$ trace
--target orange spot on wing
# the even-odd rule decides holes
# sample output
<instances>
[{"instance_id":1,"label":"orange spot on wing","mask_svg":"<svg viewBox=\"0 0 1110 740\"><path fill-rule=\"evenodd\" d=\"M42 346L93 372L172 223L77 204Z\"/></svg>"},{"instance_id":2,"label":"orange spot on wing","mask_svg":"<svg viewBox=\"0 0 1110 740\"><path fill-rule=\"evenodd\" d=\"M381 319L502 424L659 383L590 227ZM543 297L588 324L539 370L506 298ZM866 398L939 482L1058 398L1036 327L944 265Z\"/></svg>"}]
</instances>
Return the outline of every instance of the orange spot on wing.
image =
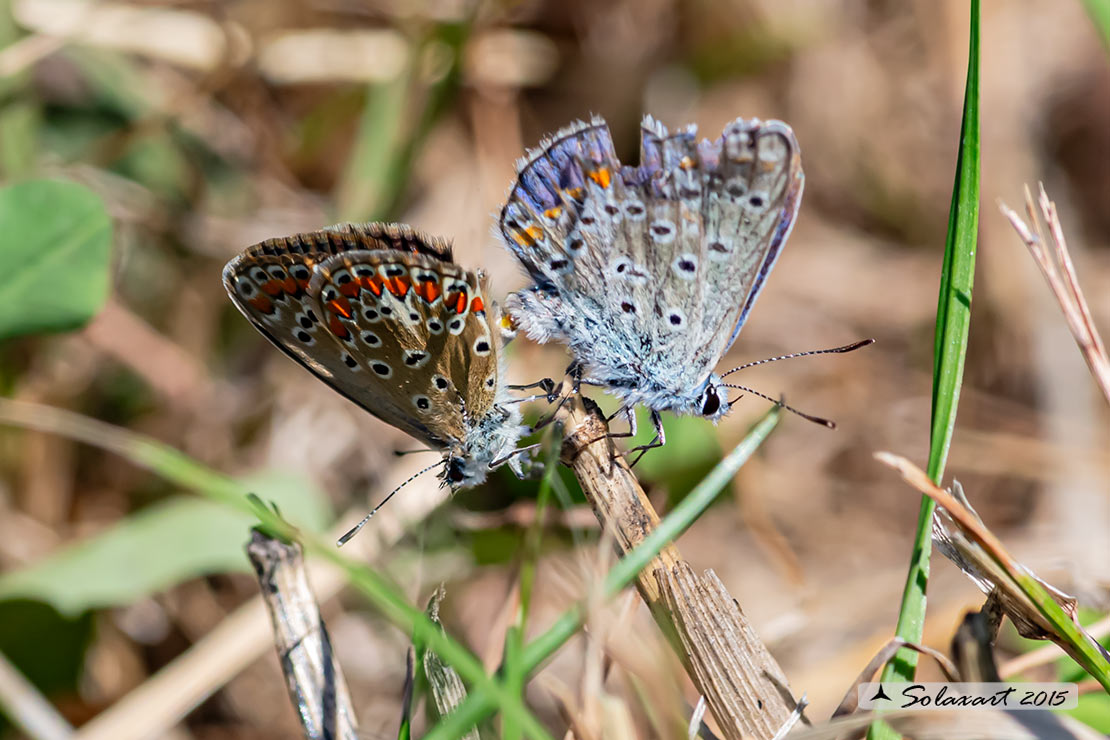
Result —
<instances>
[{"instance_id":1,"label":"orange spot on wing","mask_svg":"<svg viewBox=\"0 0 1110 740\"><path fill-rule=\"evenodd\" d=\"M339 338L345 340L349 338L350 334L348 330L341 322L337 316L334 315L329 317L328 325L331 332Z\"/></svg>"},{"instance_id":2,"label":"orange spot on wing","mask_svg":"<svg viewBox=\"0 0 1110 740\"><path fill-rule=\"evenodd\" d=\"M338 286L340 293L349 298L354 298L358 296L361 291L361 288L358 282L352 280L351 282Z\"/></svg>"},{"instance_id":3,"label":"orange spot on wing","mask_svg":"<svg viewBox=\"0 0 1110 740\"><path fill-rule=\"evenodd\" d=\"M445 302L449 309L454 311L457 314L461 314L466 310L467 304L467 295L465 291L457 291L448 294Z\"/></svg>"},{"instance_id":4,"label":"orange spot on wing","mask_svg":"<svg viewBox=\"0 0 1110 740\"><path fill-rule=\"evenodd\" d=\"M396 297L401 298L406 295L411 285L411 279L405 276L398 276L388 279L385 283L386 288Z\"/></svg>"},{"instance_id":5,"label":"orange spot on wing","mask_svg":"<svg viewBox=\"0 0 1110 740\"><path fill-rule=\"evenodd\" d=\"M575 187L573 188L569 188L564 191L567 196L577 201L581 201L584 197L584 189L581 187Z\"/></svg>"},{"instance_id":6,"label":"orange spot on wing","mask_svg":"<svg viewBox=\"0 0 1110 740\"><path fill-rule=\"evenodd\" d=\"M417 295L421 297L427 303L432 303L440 296L441 292L438 283L434 280L426 280L419 283L414 289Z\"/></svg>"},{"instance_id":7,"label":"orange spot on wing","mask_svg":"<svg viewBox=\"0 0 1110 740\"><path fill-rule=\"evenodd\" d=\"M607 167L603 167L588 174L589 178L603 188L608 188L611 183L611 170Z\"/></svg>"},{"instance_id":8,"label":"orange spot on wing","mask_svg":"<svg viewBox=\"0 0 1110 740\"><path fill-rule=\"evenodd\" d=\"M298 285L296 280L291 276L287 276L281 283L282 288L285 293L292 295L296 294L298 291Z\"/></svg>"},{"instance_id":9,"label":"orange spot on wing","mask_svg":"<svg viewBox=\"0 0 1110 740\"><path fill-rule=\"evenodd\" d=\"M514 239L523 246L535 246L537 242L544 234L543 230L539 227L533 224L514 234Z\"/></svg>"},{"instance_id":10,"label":"orange spot on wing","mask_svg":"<svg viewBox=\"0 0 1110 740\"><path fill-rule=\"evenodd\" d=\"M692 158L688 156L684 156L679 163L679 167L684 170L688 170L695 167L696 163Z\"/></svg>"},{"instance_id":11,"label":"orange spot on wing","mask_svg":"<svg viewBox=\"0 0 1110 740\"><path fill-rule=\"evenodd\" d=\"M261 290L272 297L276 297L283 292L282 281L271 279L261 285Z\"/></svg>"},{"instance_id":12,"label":"orange spot on wing","mask_svg":"<svg viewBox=\"0 0 1110 740\"><path fill-rule=\"evenodd\" d=\"M555 206L544 211L544 216L551 220L557 220L561 214L563 210L561 206Z\"/></svg>"},{"instance_id":13,"label":"orange spot on wing","mask_svg":"<svg viewBox=\"0 0 1110 740\"><path fill-rule=\"evenodd\" d=\"M480 296L475 296L471 302L471 312L475 313L484 312L484 302Z\"/></svg>"},{"instance_id":14,"label":"orange spot on wing","mask_svg":"<svg viewBox=\"0 0 1110 740\"><path fill-rule=\"evenodd\" d=\"M362 286L372 292L377 297L381 297L384 283L384 281L378 274L370 277L362 277L360 280Z\"/></svg>"},{"instance_id":15,"label":"orange spot on wing","mask_svg":"<svg viewBox=\"0 0 1110 740\"><path fill-rule=\"evenodd\" d=\"M337 316L341 316L346 319L351 319L353 315L353 311L349 302L345 297L340 297L327 302L327 307L331 312Z\"/></svg>"},{"instance_id":16,"label":"orange spot on wing","mask_svg":"<svg viewBox=\"0 0 1110 740\"><path fill-rule=\"evenodd\" d=\"M251 306L261 313L268 315L274 313L275 308L271 299L264 295L259 295L247 301Z\"/></svg>"}]
</instances>

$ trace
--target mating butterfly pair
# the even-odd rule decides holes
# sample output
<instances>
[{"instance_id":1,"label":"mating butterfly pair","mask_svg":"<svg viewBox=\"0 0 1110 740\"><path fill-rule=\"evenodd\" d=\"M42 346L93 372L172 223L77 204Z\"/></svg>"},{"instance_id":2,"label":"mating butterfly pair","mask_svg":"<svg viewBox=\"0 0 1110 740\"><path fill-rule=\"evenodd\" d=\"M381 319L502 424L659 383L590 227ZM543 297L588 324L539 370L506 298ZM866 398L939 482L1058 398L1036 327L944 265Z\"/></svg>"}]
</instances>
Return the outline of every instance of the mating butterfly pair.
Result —
<instances>
[{"instance_id":1,"label":"mating butterfly pair","mask_svg":"<svg viewBox=\"0 0 1110 740\"><path fill-rule=\"evenodd\" d=\"M605 123L599 119L570 126L523 159L499 225L508 248L530 275L533 284L506 300L511 322L536 341L560 340L571 347L578 381L604 387L622 399L626 411L641 403L652 410L659 445L663 442L658 412L696 413L716 421L728 411L727 386L713 370L738 334L792 227L804 187L799 151L792 129L780 122L737 119L715 142L697 141L695 126L672 134L649 116L643 123L640 166L621 166ZM225 267L224 283L234 303L266 337L328 384L372 413L443 453L441 479L455 490L483 482L489 470L507 460L520 475L517 443L526 430L505 382L496 306L485 303L483 279L453 263L448 244L398 225L345 225L255 244Z\"/></svg>"}]
</instances>

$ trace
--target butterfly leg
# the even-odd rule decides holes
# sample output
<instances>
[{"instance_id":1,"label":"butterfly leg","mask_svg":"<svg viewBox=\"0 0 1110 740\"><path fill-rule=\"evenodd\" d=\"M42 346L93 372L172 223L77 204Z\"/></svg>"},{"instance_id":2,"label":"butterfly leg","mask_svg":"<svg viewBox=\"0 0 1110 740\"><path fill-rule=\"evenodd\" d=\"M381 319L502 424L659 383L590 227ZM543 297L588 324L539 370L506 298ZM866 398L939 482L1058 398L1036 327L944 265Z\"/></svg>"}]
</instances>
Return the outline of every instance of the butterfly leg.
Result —
<instances>
[{"instance_id":1,"label":"butterfly leg","mask_svg":"<svg viewBox=\"0 0 1110 740\"><path fill-rule=\"evenodd\" d=\"M555 420L559 412L571 396L579 394L582 382L583 366L577 362L572 362L564 372L564 376L570 376L573 383L570 394L563 394L563 382L549 390L548 402L553 402L555 398L560 396L558 405L549 415L535 424L530 431L535 432L545 427Z\"/></svg>"},{"instance_id":2,"label":"butterfly leg","mask_svg":"<svg viewBox=\"0 0 1110 740\"><path fill-rule=\"evenodd\" d=\"M634 467L648 450L664 446L666 443L665 431L662 424L659 412L653 409L651 413L651 418L655 433L654 439L647 444L630 449L629 453L639 451L640 454L631 462L629 468Z\"/></svg>"},{"instance_id":3,"label":"butterfly leg","mask_svg":"<svg viewBox=\"0 0 1110 740\"><path fill-rule=\"evenodd\" d=\"M514 401L516 404L528 400L535 400L542 397L546 398L549 402L553 402L561 388L561 384L557 387L551 378L544 378L534 383L521 385L511 385L507 386L509 390L529 390L535 388L540 388L545 392L530 397Z\"/></svg>"},{"instance_id":4,"label":"butterfly leg","mask_svg":"<svg viewBox=\"0 0 1110 740\"><path fill-rule=\"evenodd\" d=\"M508 463L515 474L522 480L526 477L522 467L518 458L523 454L542 447L542 443L537 443L518 448L504 456L489 463L488 468L491 470L496 468L503 464ZM540 466L542 471L542 463Z\"/></svg>"}]
</instances>

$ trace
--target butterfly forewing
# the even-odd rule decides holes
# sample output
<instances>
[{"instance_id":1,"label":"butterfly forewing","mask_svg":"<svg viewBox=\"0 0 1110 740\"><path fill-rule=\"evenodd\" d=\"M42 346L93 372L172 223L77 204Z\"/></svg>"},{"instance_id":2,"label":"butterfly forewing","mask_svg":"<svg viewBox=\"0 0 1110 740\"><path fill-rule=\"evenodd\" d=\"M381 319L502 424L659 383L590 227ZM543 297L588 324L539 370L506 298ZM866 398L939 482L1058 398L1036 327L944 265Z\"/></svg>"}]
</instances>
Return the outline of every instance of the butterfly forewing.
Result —
<instances>
[{"instance_id":1,"label":"butterfly forewing","mask_svg":"<svg viewBox=\"0 0 1110 740\"><path fill-rule=\"evenodd\" d=\"M600 119L568 128L524 161L501 217L501 235L534 279L535 286L510 298L512 318L535 339L564 339L598 379L615 388L652 385L686 391L706 378L738 333L790 229L800 200L803 179L797 144L789 127L782 123L737 120L715 141L698 143L694 126L671 133L648 116L643 125L640 167L622 167L615 155L608 130Z\"/></svg>"},{"instance_id":2,"label":"butterfly forewing","mask_svg":"<svg viewBox=\"0 0 1110 740\"><path fill-rule=\"evenodd\" d=\"M404 226L370 224L352 225L262 242L228 264L224 274L225 287L238 307L272 342L346 397L398 428L437 448L459 447L467 433L468 416L487 413L497 390L498 349L478 277L450 262L450 249L445 242L421 236ZM482 383L469 383L469 376L481 376ZM488 388L485 378L495 379Z\"/></svg>"}]
</instances>

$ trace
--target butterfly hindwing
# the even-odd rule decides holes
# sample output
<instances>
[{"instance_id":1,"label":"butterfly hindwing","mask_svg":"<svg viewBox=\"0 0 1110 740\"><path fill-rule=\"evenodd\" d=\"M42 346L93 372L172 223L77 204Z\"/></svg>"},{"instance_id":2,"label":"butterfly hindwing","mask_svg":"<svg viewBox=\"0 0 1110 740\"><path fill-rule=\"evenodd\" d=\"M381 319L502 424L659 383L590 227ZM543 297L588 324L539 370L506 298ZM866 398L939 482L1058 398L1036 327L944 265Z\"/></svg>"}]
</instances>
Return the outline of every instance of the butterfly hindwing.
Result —
<instances>
[{"instance_id":1,"label":"butterfly hindwing","mask_svg":"<svg viewBox=\"0 0 1110 740\"><path fill-rule=\"evenodd\" d=\"M224 273L225 287L240 310L276 345L350 400L436 449L460 445L467 432L459 396L468 402L467 412L486 413L495 394L488 388L453 387L472 368L495 375L498 348L490 331L478 277L450 262L450 248L445 242L421 236L407 227L372 224L350 225L263 242L229 263ZM477 336L490 336L487 353L473 354Z\"/></svg>"}]
</instances>

